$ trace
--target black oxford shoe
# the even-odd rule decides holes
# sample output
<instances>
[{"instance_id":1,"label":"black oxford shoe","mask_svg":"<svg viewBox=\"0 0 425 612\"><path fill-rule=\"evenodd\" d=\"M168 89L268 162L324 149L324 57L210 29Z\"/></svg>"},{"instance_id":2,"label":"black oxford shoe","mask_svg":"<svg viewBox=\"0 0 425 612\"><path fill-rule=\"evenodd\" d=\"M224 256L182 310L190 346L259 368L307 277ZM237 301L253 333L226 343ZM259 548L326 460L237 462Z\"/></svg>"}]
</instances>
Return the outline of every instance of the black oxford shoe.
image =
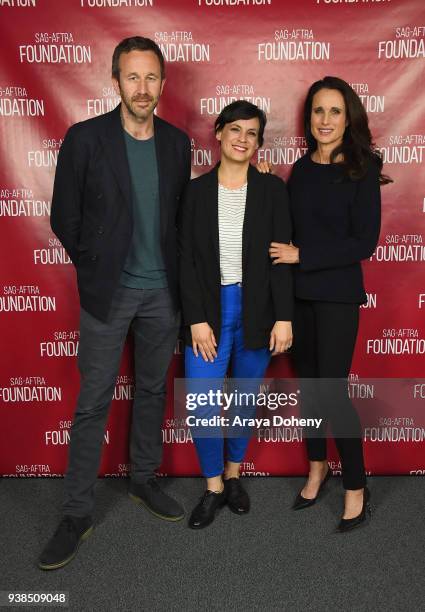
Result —
<instances>
[{"instance_id":1,"label":"black oxford shoe","mask_svg":"<svg viewBox=\"0 0 425 612\"><path fill-rule=\"evenodd\" d=\"M193 510L188 523L189 527L193 529L201 529L206 527L214 521L216 511L226 503L226 497L225 488L220 494L209 490L205 491L198 504Z\"/></svg>"},{"instance_id":2,"label":"black oxford shoe","mask_svg":"<svg viewBox=\"0 0 425 612\"><path fill-rule=\"evenodd\" d=\"M239 478L224 479L224 489L225 489L227 505L231 511L237 514L245 514L249 512L250 508L250 499Z\"/></svg>"}]
</instances>

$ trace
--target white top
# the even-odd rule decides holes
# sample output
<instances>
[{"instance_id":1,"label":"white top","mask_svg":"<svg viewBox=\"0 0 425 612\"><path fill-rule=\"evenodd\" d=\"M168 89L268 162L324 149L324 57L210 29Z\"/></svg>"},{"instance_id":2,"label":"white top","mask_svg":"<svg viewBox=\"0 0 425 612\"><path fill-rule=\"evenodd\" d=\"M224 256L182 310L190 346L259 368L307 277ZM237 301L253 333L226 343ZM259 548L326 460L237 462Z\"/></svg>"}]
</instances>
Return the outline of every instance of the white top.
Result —
<instances>
[{"instance_id":1,"label":"white top","mask_svg":"<svg viewBox=\"0 0 425 612\"><path fill-rule=\"evenodd\" d=\"M218 197L219 244L221 279L221 285L227 285L242 282L242 237L247 191L247 182L243 186L237 189L229 189L219 184Z\"/></svg>"}]
</instances>

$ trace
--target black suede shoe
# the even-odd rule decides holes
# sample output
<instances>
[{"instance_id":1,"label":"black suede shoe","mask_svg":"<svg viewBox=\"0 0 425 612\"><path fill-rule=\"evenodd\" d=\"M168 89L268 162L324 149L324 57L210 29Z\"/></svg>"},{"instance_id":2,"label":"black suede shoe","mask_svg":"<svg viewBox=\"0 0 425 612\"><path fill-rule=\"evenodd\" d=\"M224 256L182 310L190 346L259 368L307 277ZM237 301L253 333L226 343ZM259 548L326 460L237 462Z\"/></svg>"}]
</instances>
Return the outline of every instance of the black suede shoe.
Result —
<instances>
[{"instance_id":1,"label":"black suede shoe","mask_svg":"<svg viewBox=\"0 0 425 612\"><path fill-rule=\"evenodd\" d=\"M245 514L249 512L250 508L250 500L248 494L239 479L239 478L224 479L224 487L226 494L227 505L231 511L237 514Z\"/></svg>"},{"instance_id":2,"label":"black suede shoe","mask_svg":"<svg viewBox=\"0 0 425 612\"><path fill-rule=\"evenodd\" d=\"M93 530L92 518L90 516L80 517L65 515L59 525L53 536L44 549L39 558L38 567L44 570L52 570L61 568L68 564L76 555L81 542L88 538L91 534Z\"/></svg>"},{"instance_id":3,"label":"black suede shoe","mask_svg":"<svg viewBox=\"0 0 425 612\"><path fill-rule=\"evenodd\" d=\"M303 497L300 491L297 495L292 506L292 510L298 510L306 508L314 505L325 486L332 474L332 471L328 464L328 470L325 477L321 483L317 494L315 498L309 499Z\"/></svg>"},{"instance_id":4,"label":"black suede shoe","mask_svg":"<svg viewBox=\"0 0 425 612\"><path fill-rule=\"evenodd\" d=\"M156 478L151 478L144 484L131 483L129 489L129 495L131 499L137 503L144 505L152 514L159 518L170 521L178 521L184 518L184 511L181 505L161 489Z\"/></svg>"},{"instance_id":5,"label":"black suede shoe","mask_svg":"<svg viewBox=\"0 0 425 612\"><path fill-rule=\"evenodd\" d=\"M201 529L206 527L212 523L215 517L216 511L226 503L226 497L225 488L220 494L209 490L206 490L197 506L193 510L188 523L189 527L193 529Z\"/></svg>"}]
</instances>

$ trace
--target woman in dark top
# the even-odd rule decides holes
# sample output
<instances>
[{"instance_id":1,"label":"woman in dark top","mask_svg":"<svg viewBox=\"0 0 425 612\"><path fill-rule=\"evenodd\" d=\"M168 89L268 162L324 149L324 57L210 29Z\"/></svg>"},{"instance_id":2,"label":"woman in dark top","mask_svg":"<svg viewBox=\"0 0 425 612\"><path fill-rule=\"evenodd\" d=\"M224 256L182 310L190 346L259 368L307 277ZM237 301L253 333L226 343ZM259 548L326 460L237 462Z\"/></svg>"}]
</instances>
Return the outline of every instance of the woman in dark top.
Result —
<instances>
[{"instance_id":1,"label":"woman in dark top","mask_svg":"<svg viewBox=\"0 0 425 612\"><path fill-rule=\"evenodd\" d=\"M220 387L230 364L232 377L239 379L262 379L272 354L286 351L292 341L292 274L290 265L273 266L268 253L270 242L276 240L289 243L292 230L285 182L275 176L260 174L249 162L262 141L266 118L262 110L247 101L237 101L223 108L215 123L215 133L221 149L220 163L211 171L191 181L185 193L179 237L180 251L180 283L186 345L185 370L189 390L208 394L212 385ZM249 510L249 497L239 481L239 469L249 441L249 432L229 430L231 434L224 443L221 429L217 427L201 431L192 430L202 472L206 480L206 491L190 516L189 527L201 530L213 521L217 508L226 502L233 513L242 514ZM212 405L196 407L193 417L212 417L220 414L220 408ZM244 407L242 416L250 416L250 407Z\"/></svg>"},{"instance_id":2,"label":"woman in dark top","mask_svg":"<svg viewBox=\"0 0 425 612\"><path fill-rule=\"evenodd\" d=\"M364 522L370 509L370 494L366 484L360 421L347 393L347 382L358 329L359 305L366 301L360 261L373 255L380 232L380 185L391 181L381 173L383 160L373 147L366 113L358 96L346 82L336 77L326 77L310 86L304 109L304 121L308 153L295 163L288 185L294 229L293 245L271 243L270 254L275 264L286 263L294 264L295 293L296 301L294 323L294 356L296 368L302 381L301 402L305 414L323 417L330 425L341 460L345 502L344 513L338 527L338 531L348 531ZM305 431L310 468L307 482L294 501L293 509L302 509L313 505L331 473L326 458L326 435L324 426L317 431Z\"/></svg>"}]
</instances>

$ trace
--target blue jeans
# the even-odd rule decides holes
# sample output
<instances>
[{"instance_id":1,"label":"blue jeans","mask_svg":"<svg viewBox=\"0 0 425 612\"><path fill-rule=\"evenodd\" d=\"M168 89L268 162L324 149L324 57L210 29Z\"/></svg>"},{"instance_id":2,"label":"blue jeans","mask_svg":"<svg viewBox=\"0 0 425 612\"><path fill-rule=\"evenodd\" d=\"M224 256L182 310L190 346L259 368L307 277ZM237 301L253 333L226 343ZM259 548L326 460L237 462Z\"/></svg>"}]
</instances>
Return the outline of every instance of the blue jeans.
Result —
<instances>
[{"instance_id":1,"label":"blue jeans","mask_svg":"<svg viewBox=\"0 0 425 612\"><path fill-rule=\"evenodd\" d=\"M223 380L231 360L232 378L263 378L265 372L270 360L271 354L268 348L249 350L244 348L242 312L242 287L238 284L222 286L221 291L221 310L222 324L219 344L214 362L205 362L201 355L195 356L191 347L185 347L185 375L187 379L199 379L206 378ZM224 437L215 433L213 438L199 437L194 436L194 441L204 477L210 478L222 474L224 469ZM239 463L243 460L249 441L249 434L244 437L227 438L226 451L227 461ZM205 416L220 415L220 407L208 407L201 413L197 408L197 416Z\"/></svg>"}]
</instances>

